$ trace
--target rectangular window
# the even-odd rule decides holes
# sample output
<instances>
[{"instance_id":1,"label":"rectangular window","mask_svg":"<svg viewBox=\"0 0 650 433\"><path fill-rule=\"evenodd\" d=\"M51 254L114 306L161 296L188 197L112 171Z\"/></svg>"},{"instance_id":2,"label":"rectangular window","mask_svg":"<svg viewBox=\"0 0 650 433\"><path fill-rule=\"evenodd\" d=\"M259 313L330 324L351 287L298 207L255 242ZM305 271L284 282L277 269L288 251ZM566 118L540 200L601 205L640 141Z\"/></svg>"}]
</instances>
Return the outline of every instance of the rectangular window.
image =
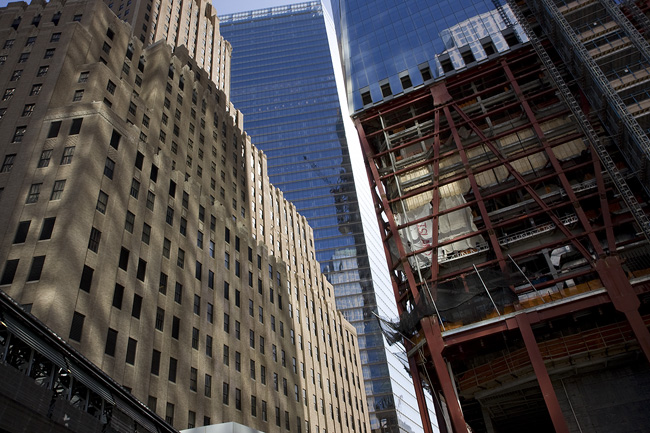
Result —
<instances>
[{"instance_id":1,"label":"rectangular window","mask_svg":"<svg viewBox=\"0 0 650 433\"><path fill-rule=\"evenodd\" d=\"M105 354L110 355L108 356L113 356L115 355L115 351L117 339L118 331L115 330L109 327L106 340L105 350Z\"/></svg>"},{"instance_id":2,"label":"rectangular window","mask_svg":"<svg viewBox=\"0 0 650 433\"><path fill-rule=\"evenodd\" d=\"M121 309L122 305L124 290L124 286L120 285L121 284L116 283L114 289L114 294L112 304L112 306Z\"/></svg>"},{"instance_id":3,"label":"rectangular window","mask_svg":"<svg viewBox=\"0 0 650 433\"><path fill-rule=\"evenodd\" d=\"M241 390L238 388L236 388L235 391L235 407L237 410L241 410Z\"/></svg>"},{"instance_id":4,"label":"rectangular window","mask_svg":"<svg viewBox=\"0 0 650 433\"><path fill-rule=\"evenodd\" d=\"M183 249L179 248L178 251L177 262L177 266L181 268L181 269L184 268L184 258L185 252Z\"/></svg>"},{"instance_id":5,"label":"rectangular window","mask_svg":"<svg viewBox=\"0 0 650 433\"><path fill-rule=\"evenodd\" d=\"M86 265L85 264L82 273L80 284L80 289L85 291L89 293L91 289L92 281L94 270L94 269Z\"/></svg>"},{"instance_id":6,"label":"rectangular window","mask_svg":"<svg viewBox=\"0 0 650 433\"><path fill-rule=\"evenodd\" d=\"M32 115L34 111L35 105L36 104L26 104L23 109L22 116L24 117L28 117Z\"/></svg>"},{"instance_id":7,"label":"rectangular window","mask_svg":"<svg viewBox=\"0 0 650 433\"><path fill-rule=\"evenodd\" d=\"M17 244L24 243L26 239L29 229L31 222L32 221L21 221L18 226L13 242L15 244Z\"/></svg>"},{"instance_id":8,"label":"rectangular window","mask_svg":"<svg viewBox=\"0 0 650 433\"><path fill-rule=\"evenodd\" d=\"M180 318L173 316L172 323L172 338L177 339L179 338L180 326Z\"/></svg>"},{"instance_id":9,"label":"rectangular window","mask_svg":"<svg viewBox=\"0 0 650 433\"><path fill-rule=\"evenodd\" d=\"M107 207L108 197L108 196L105 192L100 190L97 201L96 206L96 210L105 215Z\"/></svg>"},{"instance_id":10,"label":"rectangular window","mask_svg":"<svg viewBox=\"0 0 650 433\"><path fill-rule=\"evenodd\" d=\"M16 155L17 154L7 154L4 159L3 165L0 169L0 173L6 173L11 171L13 167Z\"/></svg>"},{"instance_id":11,"label":"rectangular window","mask_svg":"<svg viewBox=\"0 0 650 433\"><path fill-rule=\"evenodd\" d=\"M225 405L229 405L229 384L225 382L223 382L222 393L222 403Z\"/></svg>"},{"instance_id":12,"label":"rectangular window","mask_svg":"<svg viewBox=\"0 0 650 433\"><path fill-rule=\"evenodd\" d=\"M197 369L193 367L191 367L190 376L190 390L196 392L197 390L197 384L198 378L197 380L198 373Z\"/></svg>"},{"instance_id":13,"label":"rectangular window","mask_svg":"<svg viewBox=\"0 0 650 433\"><path fill-rule=\"evenodd\" d=\"M198 350L199 348L199 331L197 328L193 328L192 333L192 348Z\"/></svg>"},{"instance_id":14,"label":"rectangular window","mask_svg":"<svg viewBox=\"0 0 650 433\"><path fill-rule=\"evenodd\" d=\"M127 345L127 349L125 361L128 364L134 365L137 346L137 341L129 337Z\"/></svg>"},{"instance_id":15,"label":"rectangular window","mask_svg":"<svg viewBox=\"0 0 650 433\"><path fill-rule=\"evenodd\" d=\"M41 232L39 236L39 240L46 240L51 238L52 233L56 218L54 217L50 217L52 218L45 218L43 221L42 227L41 228Z\"/></svg>"},{"instance_id":16,"label":"rectangular window","mask_svg":"<svg viewBox=\"0 0 650 433\"><path fill-rule=\"evenodd\" d=\"M155 329L160 330L158 331L163 331L164 323L164 318L165 312L162 308L158 307L157 308L155 323Z\"/></svg>"},{"instance_id":17,"label":"rectangular window","mask_svg":"<svg viewBox=\"0 0 650 433\"><path fill-rule=\"evenodd\" d=\"M205 343L206 350L206 354L208 357L212 357L212 345L213 341L212 336L208 335L206 335L206 345Z\"/></svg>"},{"instance_id":18,"label":"rectangular window","mask_svg":"<svg viewBox=\"0 0 650 433\"><path fill-rule=\"evenodd\" d=\"M224 331L224 332L229 333L230 329L230 322L229 318L230 316L226 313L224 313L223 327Z\"/></svg>"},{"instance_id":19,"label":"rectangular window","mask_svg":"<svg viewBox=\"0 0 650 433\"><path fill-rule=\"evenodd\" d=\"M69 336L69 339L80 342L81 340L83 328L85 317L84 315L75 311L73 314Z\"/></svg>"},{"instance_id":20,"label":"rectangular window","mask_svg":"<svg viewBox=\"0 0 650 433\"><path fill-rule=\"evenodd\" d=\"M26 132L26 126L17 126L15 130L14 137L13 135L12 142L15 143L21 143Z\"/></svg>"},{"instance_id":21,"label":"rectangular window","mask_svg":"<svg viewBox=\"0 0 650 433\"><path fill-rule=\"evenodd\" d=\"M2 276L2 278L0 281L0 285L12 284L18 266L19 260L17 259L13 259L11 260L7 260Z\"/></svg>"},{"instance_id":22,"label":"rectangular window","mask_svg":"<svg viewBox=\"0 0 650 433\"><path fill-rule=\"evenodd\" d=\"M151 231L151 226L146 223L144 223L143 227L142 236L141 238L142 242L148 245L150 241Z\"/></svg>"},{"instance_id":23,"label":"rectangular window","mask_svg":"<svg viewBox=\"0 0 650 433\"><path fill-rule=\"evenodd\" d=\"M62 165L70 164L72 161L74 155L75 147L76 146L67 146L69 147L65 147L62 156L60 163Z\"/></svg>"},{"instance_id":24,"label":"rectangular window","mask_svg":"<svg viewBox=\"0 0 650 433\"><path fill-rule=\"evenodd\" d=\"M169 239L165 238L164 238L162 255L169 260L171 247L171 242Z\"/></svg>"},{"instance_id":25,"label":"rectangular window","mask_svg":"<svg viewBox=\"0 0 650 433\"><path fill-rule=\"evenodd\" d=\"M173 225L174 209L168 206L166 214L166 220L167 224L174 226Z\"/></svg>"},{"instance_id":26,"label":"rectangular window","mask_svg":"<svg viewBox=\"0 0 650 433\"><path fill-rule=\"evenodd\" d=\"M72 122L69 132L69 135L76 135L80 133L80 129L83 121L83 118L74 118Z\"/></svg>"},{"instance_id":27,"label":"rectangular window","mask_svg":"<svg viewBox=\"0 0 650 433\"><path fill-rule=\"evenodd\" d=\"M155 201L155 195L152 191L148 191L147 198L146 206L150 211L154 211Z\"/></svg>"},{"instance_id":28,"label":"rectangular window","mask_svg":"<svg viewBox=\"0 0 650 433\"><path fill-rule=\"evenodd\" d=\"M137 271L136 275L137 279L143 282L145 281L146 276L146 272L147 262L141 258L139 258Z\"/></svg>"},{"instance_id":29,"label":"rectangular window","mask_svg":"<svg viewBox=\"0 0 650 433\"><path fill-rule=\"evenodd\" d=\"M223 363L225 366L229 366L229 346L225 345L223 347Z\"/></svg>"},{"instance_id":30,"label":"rectangular window","mask_svg":"<svg viewBox=\"0 0 650 433\"><path fill-rule=\"evenodd\" d=\"M92 227L89 239L88 249L96 253L98 252L99 245L101 238L101 231L97 230L96 228Z\"/></svg>"},{"instance_id":31,"label":"rectangular window","mask_svg":"<svg viewBox=\"0 0 650 433\"><path fill-rule=\"evenodd\" d=\"M207 397L211 397L211 388L212 376L208 374L205 374L204 387L204 395Z\"/></svg>"},{"instance_id":32,"label":"rectangular window","mask_svg":"<svg viewBox=\"0 0 650 433\"><path fill-rule=\"evenodd\" d=\"M119 261L118 266L125 271L127 271L130 252L129 250L123 247L121 249Z\"/></svg>"},{"instance_id":33,"label":"rectangular window","mask_svg":"<svg viewBox=\"0 0 650 433\"><path fill-rule=\"evenodd\" d=\"M213 323L213 304L209 303L207 303L207 314L206 312L207 319L209 323Z\"/></svg>"},{"instance_id":34,"label":"rectangular window","mask_svg":"<svg viewBox=\"0 0 650 433\"><path fill-rule=\"evenodd\" d=\"M83 89L78 89L80 90L75 90L72 101L75 102L81 101L83 97L84 91Z\"/></svg>"},{"instance_id":35,"label":"rectangular window","mask_svg":"<svg viewBox=\"0 0 650 433\"><path fill-rule=\"evenodd\" d=\"M177 359L170 357L169 370L168 375L168 379L169 381L174 383L176 382L177 364Z\"/></svg>"},{"instance_id":36,"label":"rectangular window","mask_svg":"<svg viewBox=\"0 0 650 433\"><path fill-rule=\"evenodd\" d=\"M151 374L158 376L160 367L161 352L155 349L154 348L152 353L151 370Z\"/></svg>"},{"instance_id":37,"label":"rectangular window","mask_svg":"<svg viewBox=\"0 0 650 433\"><path fill-rule=\"evenodd\" d=\"M175 285L174 297L174 301L179 304L182 304L182 291L183 287L181 283L177 281Z\"/></svg>"},{"instance_id":38,"label":"rectangular window","mask_svg":"<svg viewBox=\"0 0 650 433\"><path fill-rule=\"evenodd\" d=\"M60 199L63 192L65 186L66 180L56 180L54 183L53 188L51 194L50 200L58 200Z\"/></svg>"},{"instance_id":39,"label":"rectangular window","mask_svg":"<svg viewBox=\"0 0 650 433\"><path fill-rule=\"evenodd\" d=\"M164 295L166 295L168 280L168 275L162 272L160 273L159 286L159 292Z\"/></svg>"},{"instance_id":40,"label":"rectangular window","mask_svg":"<svg viewBox=\"0 0 650 433\"><path fill-rule=\"evenodd\" d=\"M140 186L140 182L134 178L132 181L130 191L130 195L136 199L138 199L139 192Z\"/></svg>"},{"instance_id":41,"label":"rectangular window","mask_svg":"<svg viewBox=\"0 0 650 433\"><path fill-rule=\"evenodd\" d=\"M136 294L134 294L133 302L132 307L132 317L139 319L141 314L142 300L143 299L140 295Z\"/></svg>"},{"instance_id":42,"label":"rectangular window","mask_svg":"<svg viewBox=\"0 0 650 433\"><path fill-rule=\"evenodd\" d=\"M115 167L115 163L112 159L108 158L107 158L105 162L104 172L104 176L108 177L109 179L113 179L114 171Z\"/></svg>"}]
</instances>

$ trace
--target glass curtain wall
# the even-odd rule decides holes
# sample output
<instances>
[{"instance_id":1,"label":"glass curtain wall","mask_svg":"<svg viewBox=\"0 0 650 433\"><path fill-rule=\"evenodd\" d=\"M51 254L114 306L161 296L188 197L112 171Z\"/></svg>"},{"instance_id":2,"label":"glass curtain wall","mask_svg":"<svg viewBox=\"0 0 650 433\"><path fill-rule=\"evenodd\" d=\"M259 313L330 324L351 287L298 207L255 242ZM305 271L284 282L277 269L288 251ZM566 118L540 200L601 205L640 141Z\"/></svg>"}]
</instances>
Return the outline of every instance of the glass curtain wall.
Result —
<instances>
[{"instance_id":1,"label":"glass curtain wall","mask_svg":"<svg viewBox=\"0 0 650 433\"><path fill-rule=\"evenodd\" d=\"M371 269L377 266L386 266L380 238L373 245L367 243L363 228L361 212L368 212L367 220L376 223L371 202L359 204L335 79L323 10L319 1L220 16L220 32L233 46L231 69L231 101L245 116L245 128L253 143L266 153L270 179L309 221L314 230L318 262L335 289L337 307L357 329L372 430L380 432L418 431L420 421L410 379L402 366L387 349L375 316L378 310L378 297L392 300L392 289L385 270L385 280ZM380 284L387 295L375 293ZM362 161L358 168L364 171Z\"/></svg>"}]
</instances>

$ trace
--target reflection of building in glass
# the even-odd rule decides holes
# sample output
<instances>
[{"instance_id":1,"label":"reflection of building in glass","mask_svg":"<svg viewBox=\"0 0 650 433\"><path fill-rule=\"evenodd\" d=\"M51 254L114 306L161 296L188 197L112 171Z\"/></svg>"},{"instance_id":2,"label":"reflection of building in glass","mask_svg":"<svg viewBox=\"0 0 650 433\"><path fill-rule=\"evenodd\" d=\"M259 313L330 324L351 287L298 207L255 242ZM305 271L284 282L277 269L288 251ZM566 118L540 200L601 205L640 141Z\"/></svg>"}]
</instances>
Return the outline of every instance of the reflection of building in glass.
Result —
<instances>
[{"instance_id":1,"label":"reflection of building in glass","mask_svg":"<svg viewBox=\"0 0 650 433\"><path fill-rule=\"evenodd\" d=\"M359 201L348 144L346 139L323 11L318 1L224 16L220 17L220 30L233 47L231 99L246 116L246 129L255 145L264 151L270 179L309 221L314 230L316 257L329 281L333 284L339 310L357 328L372 429L392 431L417 427L419 420L413 395L408 384L409 379L402 366L387 350L374 314L391 304L392 292L374 222L374 213L369 200L365 203ZM260 213L261 201L256 202L253 225L256 235L273 245L274 254L284 257L287 253L277 229L260 224L268 215ZM377 242L372 243L363 225L369 222ZM399 411L395 409L396 396L404 396Z\"/></svg>"},{"instance_id":2,"label":"reflection of building in glass","mask_svg":"<svg viewBox=\"0 0 650 433\"><path fill-rule=\"evenodd\" d=\"M650 220L647 207L650 158L650 95L647 90L650 49L644 37L649 29L646 3L598 1L525 1L497 7L498 14L482 3L446 2L409 9L400 29L382 20L384 3L396 18L402 2L367 2L368 13L359 18L357 2L340 2L340 35L344 53L366 52L366 34L374 38L388 26L397 34L418 33L429 21L430 8L444 5L458 13L445 16L458 22L436 32L445 48L427 53L428 38L415 41L408 48L437 56L443 77L430 72L420 60L389 71L360 88L357 75L348 76L359 133L395 293L400 318L382 322L389 340L403 341L426 430L431 431L423 392L432 389L439 426L447 432L503 432L635 431L650 423L646 408L650 401L642 383L649 381L650 339ZM347 56L348 72L372 71L390 64L403 53L381 45L383 58L364 57L364 65ZM422 82L411 82L413 65ZM366 26L361 29L354 24L367 16ZM611 395L625 396L613 402Z\"/></svg>"}]
</instances>

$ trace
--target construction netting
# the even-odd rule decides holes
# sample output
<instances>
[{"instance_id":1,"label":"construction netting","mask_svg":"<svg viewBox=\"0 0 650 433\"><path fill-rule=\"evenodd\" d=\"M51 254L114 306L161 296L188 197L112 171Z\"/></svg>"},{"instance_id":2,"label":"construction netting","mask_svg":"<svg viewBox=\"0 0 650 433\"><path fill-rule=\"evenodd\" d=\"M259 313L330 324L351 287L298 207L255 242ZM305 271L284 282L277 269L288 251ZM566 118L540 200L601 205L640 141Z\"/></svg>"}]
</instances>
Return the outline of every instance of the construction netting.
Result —
<instances>
[{"instance_id":1,"label":"construction netting","mask_svg":"<svg viewBox=\"0 0 650 433\"><path fill-rule=\"evenodd\" d=\"M471 272L450 280L439 283L435 286L422 291L417 303L411 303L397 321L379 320L383 331L389 344L400 342L405 338L410 339L417 333L420 320L425 317L436 316L443 326L457 326L476 322L508 312L519 298L512 290L516 287L528 286L526 278L515 270L503 272L497 269L482 269L478 272Z\"/></svg>"}]
</instances>

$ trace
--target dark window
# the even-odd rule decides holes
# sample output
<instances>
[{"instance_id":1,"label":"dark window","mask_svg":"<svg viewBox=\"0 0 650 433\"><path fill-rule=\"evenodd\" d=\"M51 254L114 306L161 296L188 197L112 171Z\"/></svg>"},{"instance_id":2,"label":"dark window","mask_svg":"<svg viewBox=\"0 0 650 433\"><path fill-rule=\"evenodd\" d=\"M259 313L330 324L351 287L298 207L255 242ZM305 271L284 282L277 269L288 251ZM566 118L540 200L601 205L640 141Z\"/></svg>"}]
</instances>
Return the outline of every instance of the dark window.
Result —
<instances>
[{"instance_id":1,"label":"dark window","mask_svg":"<svg viewBox=\"0 0 650 433\"><path fill-rule=\"evenodd\" d=\"M119 261L119 267L125 271L128 269L128 263L130 251L123 247L121 249Z\"/></svg>"},{"instance_id":2,"label":"dark window","mask_svg":"<svg viewBox=\"0 0 650 433\"><path fill-rule=\"evenodd\" d=\"M114 170L115 166L115 162L111 159L107 157L105 164L104 171L104 175L110 179L113 179Z\"/></svg>"},{"instance_id":3,"label":"dark window","mask_svg":"<svg viewBox=\"0 0 650 433\"><path fill-rule=\"evenodd\" d=\"M170 357L168 380L175 383L176 381L177 360L176 358Z\"/></svg>"},{"instance_id":4,"label":"dark window","mask_svg":"<svg viewBox=\"0 0 650 433\"><path fill-rule=\"evenodd\" d=\"M7 260L3 273L2 278L0 281L0 285L10 284L12 283L18 266L19 260L17 259L13 259L11 260Z\"/></svg>"},{"instance_id":5,"label":"dark window","mask_svg":"<svg viewBox=\"0 0 650 433\"><path fill-rule=\"evenodd\" d=\"M96 253L98 252L98 250L101 238L101 231L100 231L93 227L91 230L88 247L88 249Z\"/></svg>"},{"instance_id":6,"label":"dark window","mask_svg":"<svg viewBox=\"0 0 650 433\"><path fill-rule=\"evenodd\" d=\"M144 158L144 155L140 152L138 151L136 155L135 166L138 170L142 170Z\"/></svg>"},{"instance_id":7,"label":"dark window","mask_svg":"<svg viewBox=\"0 0 650 433\"><path fill-rule=\"evenodd\" d=\"M48 133L47 138L52 138L58 136L62 122L60 121L55 121L50 124L50 127Z\"/></svg>"},{"instance_id":8,"label":"dark window","mask_svg":"<svg viewBox=\"0 0 650 433\"><path fill-rule=\"evenodd\" d=\"M56 218L54 217L50 217L52 218L46 218L44 219L39 238L39 240L46 240L51 238L52 233L54 225Z\"/></svg>"},{"instance_id":9,"label":"dark window","mask_svg":"<svg viewBox=\"0 0 650 433\"><path fill-rule=\"evenodd\" d=\"M192 348L198 350L199 348L199 331L197 328L193 328L192 331Z\"/></svg>"},{"instance_id":10,"label":"dark window","mask_svg":"<svg viewBox=\"0 0 650 433\"><path fill-rule=\"evenodd\" d=\"M69 339L80 342L81 340L83 328L85 317L82 313L74 312L73 316L70 330Z\"/></svg>"},{"instance_id":11,"label":"dark window","mask_svg":"<svg viewBox=\"0 0 650 433\"><path fill-rule=\"evenodd\" d=\"M166 295L168 279L168 275L162 272L160 273L159 288L159 292L164 295Z\"/></svg>"},{"instance_id":12,"label":"dark window","mask_svg":"<svg viewBox=\"0 0 650 433\"><path fill-rule=\"evenodd\" d=\"M136 294L134 294L132 309L132 316L138 319L139 319L141 314L142 300L143 299L140 295Z\"/></svg>"},{"instance_id":13,"label":"dark window","mask_svg":"<svg viewBox=\"0 0 650 433\"><path fill-rule=\"evenodd\" d=\"M80 284L80 289L81 289L87 292L90 292L93 277L94 269L86 265L85 264L82 273Z\"/></svg>"},{"instance_id":14,"label":"dark window","mask_svg":"<svg viewBox=\"0 0 650 433\"><path fill-rule=\"evenodd\" d=\"M174 299L176 303L181 304L182 302L182 291L183 287L181 283L180 282L176 282L174 295Z\"/></svg>"},{"instance_id":15,"label":"dark window","mask_svg":"<svg viewBox=\"0 0 650 433\"><path fill-rule=\"evenodd\" d=\"M29 229L31 222L32 221L20 221L13 242L14 244L23 243L25 242Z\"/></svg>"},{"instance_id":16,"label":"dark window","mask_svg":"<svg viewBox=\"0 0 650 433\"><path fill-rule=\"evenodd\" d=\"M160 362L161 356L161 352L157 350L153 349L152 355L151 368L151 374L153 374L157 376L159 375Z\"/></svg>"},{"instance_id":17,"label":"dark window","mask_svg":"<svg viewBox=\"0 0 650 433\"><path fill-rule=\"evenodd\" d=\"M125 363L133 365L135 362L135 358L137 345L137 341L131 338L128 339L127 348Z\"/></svg>"},{"instance_id":18,"label":"dark window","mask_svg":"<svg viewBox=\"0 0 650 433\"><path fill-rule=\"evenodd\" d=\"M117 339L118 331L115 330L109 327L106 340L105 350L105 354L110 355L108 356L113 356L115 355L115 351Z\"/></svg>"},{"instance_id":19,"label":"dark window","mask_svg":"<svg viewBox=\"0 0 650 433\"><path fill-rule=\"evenodd\" d=\"M27 281L36 281L40 279L41 274L44 264L45 256L37 256L32 258L32 262L28 276Z\"/></svg>"},{"instance_id":20,"label":"dark window","mask_svg":"<svg viewBox=\"0 0 650 433\"><path fill-rule=\"evenodd\" d=\"M110 142L110 146L114 148L114 149L118 149L121 136L117 131L113 130L113 131Z\"/></svg>"},{"instance_id":21,"label":"dark window","mask_svg":"<svg viewBox=\"0 0 650 433\"><path fill-rule=\"evenodd\" d=\"M124 290L124 286L121 285L117 283L115 285L112 306L121 309L123 298Z\"/></svg>"},{"instance_id":22,"label":"dark window","mask_svg":"<svg viewBox=\"0 0 650 433\"><path fill-rule=\"evenodd\" d=\"M74 135L79 134L82 123L83 122L83 118L77 118L73 120L70 128L69 135Z\"/></svg>"},{"instance_id":23,"label":"dark window","mask_svg":"<svg viewBox=\"0 0 650 433\"><path fill-rule=\"evenodd\" d=\"M172 327L172 337L176 339L180 338L179 337L180 325L180 318L173 316Z\"/></svg>"},{"instance_id":24,"label":"dark window","mask_svg":"<svg viewBox=\"0 0 650 433\"><path fill-rule=\"evenodd\" d=\"M137 279L144 282L145 281L146 273L147 262L144 260L140 258L138 263L137 274Z\"/></svg>"}]
</instances>

